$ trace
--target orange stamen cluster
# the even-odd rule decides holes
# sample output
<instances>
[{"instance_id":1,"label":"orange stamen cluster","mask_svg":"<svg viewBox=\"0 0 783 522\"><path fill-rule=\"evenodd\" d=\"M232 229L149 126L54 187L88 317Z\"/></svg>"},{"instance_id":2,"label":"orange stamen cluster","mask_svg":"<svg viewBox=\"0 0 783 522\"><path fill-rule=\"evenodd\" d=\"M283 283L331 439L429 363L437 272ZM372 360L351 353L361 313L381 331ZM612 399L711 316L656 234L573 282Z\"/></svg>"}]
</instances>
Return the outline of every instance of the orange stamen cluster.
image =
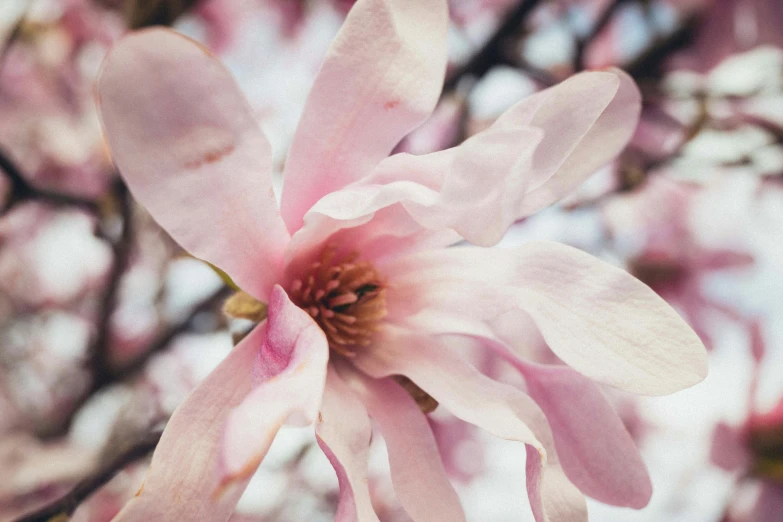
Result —
<instances>
[{"instance_id":1,"label":"orange stamen cluster","mask_svg":"<svg viewBox=\"0 0 783 522\"><path fill-rule=\"evenodd\" d=\"M338 260L335 247L330 246L325 248L318 259L310 265L309 269L302 278L296 279L291 283L288 293L293 302L312 316L325 333L331 349L348 357L355 356L357 348L369 345L378 323L386 314L385 288L379 274L372 264L366 261L358 261L358 254L353 253Z\"/></svg>"}]
</instances>

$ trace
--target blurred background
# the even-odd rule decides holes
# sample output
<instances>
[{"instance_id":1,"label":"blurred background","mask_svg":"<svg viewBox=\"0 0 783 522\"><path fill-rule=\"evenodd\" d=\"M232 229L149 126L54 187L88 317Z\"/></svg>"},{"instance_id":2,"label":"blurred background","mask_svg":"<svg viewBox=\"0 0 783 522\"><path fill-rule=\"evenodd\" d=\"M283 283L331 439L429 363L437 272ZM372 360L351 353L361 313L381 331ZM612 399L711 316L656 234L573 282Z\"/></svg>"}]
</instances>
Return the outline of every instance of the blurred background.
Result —
<instances>
[{"instance_id":1,"label":"blurred background","mask_svg":"<svg viewBox=\"0 0 783 522\"><path fill-rule=\"evenodd\" d=\"M450 64L441 101L433 117L399 144L397 149L418 154L451 147L484 128L516 101L582 70L618 66L630 73L642 89L645 105L636 135L623 154L562 203L514 226L504 243L545 238L571 244L630 271L671 303L696 330L710 350L711 373L704 383L670 398L640 399L606 389L647 461L655 490L650 506L640 512L589 503L591 521L773 522L783 520L783 3L779 0L451 0ZM220 308L229 291L213 269L181 251L130 196L112 166L96 114L92 86L102 59L111 43L131 28L166 24L206 44L232 71L249 98L274 149L276 168L280 171L304 101L325 50L351 6L351 0L1 0L0 5L0 505L0 520L50 520L107 521L137 491L162 426L180 401L232 348L232 336L247 326L227 321ZM457 421L439 408L430 417L445 461L470 520L498 522L532 520L524 492L524 446L495 439ZM307 429L283 429L231 520L282 522L333 520L337 478ZM371 490L382 521L408 521L393 495L382 441L376 436L371 461ZM491 360L480 361L483 370L503 379L505 369Z\"/></svg>"}]
</instances>

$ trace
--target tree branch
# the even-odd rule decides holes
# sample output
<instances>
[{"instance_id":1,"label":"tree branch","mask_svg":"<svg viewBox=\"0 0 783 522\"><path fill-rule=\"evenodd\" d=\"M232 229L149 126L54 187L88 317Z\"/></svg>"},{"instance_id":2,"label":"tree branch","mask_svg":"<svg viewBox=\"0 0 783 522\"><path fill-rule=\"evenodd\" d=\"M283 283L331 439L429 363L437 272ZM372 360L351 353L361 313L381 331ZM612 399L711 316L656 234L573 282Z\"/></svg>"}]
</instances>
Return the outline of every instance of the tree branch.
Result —
<instances>
[{"instance_id":1,"label":"tree branch","mask_svg":"<svg viewBox=\"0 0 783 522\"><path fill-rule=\"evenodd\" d=\"M485 75L494 66L508 62L506 50L509 39L519 31L527 18L539 4L541 0L522 0L517 6L509 11L494 33L484 44L473 57L447 77L444 84L443 93L448 93L454 90L462 78L469 76L479 79Z\"/></svg>"},{"instance_id":2,"label":"tree branch","mask_svg":"<svg viewBox=\"0 0 783 522\"><path fill-rule=\"evenodd\" d=\"M693 40L697 23L697 19L693 17L684 22L681 26L666 37L657 41L638 57L624 67L625 71L638 81L645 79L658 78L661 73L661 68L669 57L675 52L688 46Z\"/></svg>"},{"instance_id":3,"label":"tree branch","mask_svg":"<svg viewBox=\"0 0 783 522\"><path fill-rule=\"evenodd\" d=\"M118 367L112 366L109 355L108 337L104 337L101 346L94 345L93 349L107 354L106 359L101 368L102 374L93 377L90 387L68 407L67 411L58 423L39 431L38 435L42 438L52 438L61 436L68 432L75 415L81 408L93 395L114 384L130 379L143 370L149 360L156 354L165 350L175 338L189 330L192 326L194 319L197 315L217 309L232 291L227 287L222 287L193 308L191 312L181 320L170 325L153 340L142 353L130 362ZM92 363L92 369L97 368L96 364Z\"/></svg>"},{"instance_id":4,"label":"tree branch","mask_svg":"<svg viewBox=\"0 0 783 522\"><path fill-rule=\"evenodd\" d=\"M628 0L613 0L600 14L588 35L577 41L575 53L573 61L573 67L574 71L580 71L585 69L585 54L588 47L600 34L608 25L621 6L628 2Z\"/></svg>"},{"instance_id":5,"label":"tree branch","mask_svg":"<svg viewBox=\"0 0 783 522\"><path fill-rule=\"evenodd\" d=\"M189 315L178 322L172 324L153 341L142 354L132 361L111 372L109 379L98 387L94 387L93 393L109 385L131 377L141 371L152 356L162 351L178 336L186 332L191 328L194 318L200 314L211 311L221 306L223 302L233 291L225 286L219 289L193 308Z\"/></svg>"},{"instance_id":6,"label":"tree branch","mask_svg":"<svg viewBox=\"0 0 783 522\"><path fill-rule=\"evenodd\" d=\"M2 148L0 148L0 169L4 171L11 183L10 194L2 211L7 211L17 204L28 200L40 200L58 206L72 206L96 213L99 205L94 201L76 196L38 188L29 183L18 166Z\"/></svg>"},{"instance_id":7,"label":"tree branch","mask_svg":"<svg viewBox=\"0 0 783 522\"><path fill-rule=\"evenodd\" d=\"M118 295L122 278L130 263L130 254L134 240L134 232L132 216L132 204L130 195L126 185L118 178L115 184L114 192L119 208L119 214L122 222L120 235L112 244L114 259L106 287L100 301L99 316L97 323L97 333L87 352L93 384L107 378L111 372L109 343L111 332L111 319L116 307Z\"/></svg>"},{"instance_id":8,"label":"tree branch","mask_svg":"<svg viewBox=\"0 0 783 522\"><path fill-rule=\"evenodd\" d=\"M154 450L162 435L162 429L150 433L137 443L126 450L121 452L93 474L80 481L74 488L61 498L29 514L20 518L15 522L50 522L54 520L66 519L74 513L78 506L104 485L128 465L146 456Z\"/></svg>"}]
</instances>

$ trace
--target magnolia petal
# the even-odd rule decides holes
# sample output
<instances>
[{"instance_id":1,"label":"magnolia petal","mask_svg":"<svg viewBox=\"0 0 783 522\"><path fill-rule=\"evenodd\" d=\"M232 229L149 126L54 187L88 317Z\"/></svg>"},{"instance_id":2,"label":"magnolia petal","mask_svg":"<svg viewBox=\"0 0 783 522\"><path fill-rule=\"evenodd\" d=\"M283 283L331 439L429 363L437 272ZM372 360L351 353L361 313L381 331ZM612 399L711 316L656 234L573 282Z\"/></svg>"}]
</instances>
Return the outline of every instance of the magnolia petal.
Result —
<instances>
[{"instance_id":1,"label":"magnolia petal","mask_svg":"<svg viewBox=\"0 0 783 522\"><path fill-rule=\"evenodd\" d=\"M225 270L238 285L263 301L282 268L282 257L288 234L277 209L271 181L271 148L260 129L247 102L228 71L202 47L187 38L165 29L151 29L129 34L114 46L105 61L98 82L99 106L107 139L115 162L134 195L177 242L192 254Z\"/></svg>"},{"instance_id":2,"label":"magnolia petal","mask_svg":"<svg viewBox=\"0 0 783 522\"><path fill-rule=\"evenodd\" d=\"M275 285L271 293L267 309L267 332L265 341L261 347L253 368L254 384L259 384L272 379L291 367L294 362L301 360L302 356L306 355L309 349L306 343L299 341L302 334L307 336L306 340L315 342L319 337L319 333L325 339L321 330L308 313L292 303L286 292L279 285ZM323 351L319 341L317 348L319 354Z\"/></svg>"},{"instance_id":3,"label":"magnolia petal","mask_svg":"<svg viewBox=\"0 0 783 522\"><path fill-rule=\"evenodd\" d=\"M535 152L527 193L518 211L517 218L533 214L555 202L575 189L599 168L617 156L631 139L637 126L641 109L641 93L632 78L618 68L604 71L585 72L575 75L555 86L530 96L504 113L489 130L512 129L527 125L544 131L544 138Z\"/></svg>"},{"instance_id":4,"label":"magnolia petal","mask_svg":"<svg viewBox=\"0 0 783 522\"><path fill-rule=\"evenodd\" d=\"M439 97L445 72L448 13L445 1L395 0L359 0L350 11L343 26L329 50L309 96L289 153L281 205L285 222L292 233L300 228L305 212L321 197L367 175L377 163L388 155L402 138L430 115Z\"/></svg>"},{"instance_id":5,"label":"magnolia petal","mask_svg":"<svg viewBox=\"0 0 783 522\"><path fill-rule=\"evenodd\" d=\"M541 92L515 106L488 130L468 139L458 147L422 156L396 154L384 160L361 182L325 196L314 205L304 218L305 225L294 237L293 244L317 243L338 230L358 227L382 233L386 228L372 226L371 219L382 209L402 207L409 216L407 222L399 215L396 220L409 228L414 228L408 221L432 232L452 232L477 245L489 246L498 242L512 223L526 214L552 203L583 181L586 177L620 151L632 134L639 112L638 92L632 81L621 71L580 74L560 85Z\"/></svg>"},{"instance_id":6,"label":"magnolia petal","mask_svg":"<svg viewBox=\"0 0 783 522\"><path fill-rule=\"evenodd\" d=\"M382 209L376 212L371 220L362 226L344 229L334 236L337 242L352 245L356 251L361 252L363 258L373 261L376 266L381 267L388 260L417 251L438 248L443 248L459 242L462 238L454 231L450 229L429 230L423 227L413 220L401 204L397 204Z\"/></svg>"},{"instance_id":7,"label":"magnolia petal","mask_svg":"<svg viewBox=\"0 0 783 522\"><path fill-rule=\"evenodd\" d=\"M340 242L360 246L363 255L378 258L414 251L421 248L448 245L463 237L476 244L491 245L500 240L509 226L515 219L524 181L521 177L542 134L533 128L486 133L466 141L455 153L443 151L419 157L399 153L385 160L372 175L359 183L328 194L315 203L305 216L303 227L294 234L286 255L289 260L294 254L301 255L341 230ZM449 172L448 182L443 184L406 181L405 178L422 179L430 172ZM400 180L392 180L401 172L405 173Z\"/></svg>"},{"instance_id":8,"label":"magnolia petal","mask_svg":"<svg viewBox=\"0 0 783 522\"><path fill-rule=\"evenodd\" d=\"M261 359L268 361L268 372L264 375L254 374L254 379L260 382L241 404L232 410L225 423L222 442L222 487L245 480L252 475L265 456L279 428L285 423L308 424L314 422L323 394L329 353L327 340L323 332L307 313L292 303L281 287L275 286L271 295L266 335L259 353ZM250 372L250 366L244 370Z\"/></svg>"},{"instance_id":9,"label":"magnolia petal","mask_svg":"<svg viewBox=\"0 0 783 522\"><path fill-rule=\"evenodd\" d=\"M242 340L218 367L209 374L175 411L168 423L154 453L143 487L113 520L119 522L161 520L228 520L249 479L238 481L235 487L217 496L220 478L217 472L222 425L232 408L241 402L251 390L251 375L249 370L263 341L265 329L262 324Z\"/></svg>"},{"instance_id":10,"label":"magnolia petal","mask_svg":"<svg viewBox=\"0 0 783 522\"><path fill-rule=\"evenodd\" d=\"M395 186L395 177L405 180L412 180L435 191L436 197L423 198L413 193L402 201L403 206L418 223L429 229L453 229L465 239L477 245L490 246L499 242L510 225L518 219L518 209L524 197L534 154L545 135L540 129L528 127L487 131L472 137L456 148L420 157L400 154L392 156L380 164L367 181ZM438 180L429 178L434 173L442 177Z\"/></svg>"},{"instance_id":11,"label":"magnolia petal","mask_svg":"<svg viewBox=\"0 0 783 522\"><path fill-rule=\"evenodd\" d=\"M397 497L405 510L414 521L438 522L457 522L466 520L458 497L446 474L433 433L426 418L410 395L397 383L388 378L378 380L363 378L357 378L362 398L371 416L379 425L388 449L391 476Z\"/></svg>"},{"instance_id":12,"label":"magnolia petal","mask_svg":"<svg viewBox=\"0 0 783 522\"><path fill-rule=\"evenodd\" d=\"M438 349L436 339L422 338L404 334L389 325L378 336L372 350L361 350L353 360L357 367L369 375L378 378L394 375L403 375L409 378L433 397L456 416L479 427L501 438L521 441L542 449L541 445L517 412L513 403L515 399L532 403L522 393L510 386L496 382L485 376L457 357L447 355L444 349Z\"/></svg>"},{"instance_id":13,"label":"magnolia petal","mask_svg":"<svg viewBox=\"0 0 783 522\"><path fill-rule=\"evenodd\" d=\"M325 392L316 428L317 442L334 468L338 478L340 493L335 522L377 522L378 518L373 509L367 481L367 462L372 430L367 412L361 401L337 374L332 366L328 371Z\"/></svg>"},{"instance_id":14,"label":"magnolia petal","mask_svg":"<svg viewBox=\"0 0 783 522\"><path fill-rule=\"evenodd\" d=\"M639 509L647 505L652 494L652 485L644 463L634 442L620 418L596 385L584 376L565 366L541 366L527 363L518 365L525 378L528 393L543 411L551 428L560 463L568 479L586 495L608 504Z\"/></svg>"},{"instance_id":15,"label":"magnolia petal","mask_svg":"<svg viewBox=\"0 0 783 522\"><path fill-rule=\"evenodd\" d=\"M499 340L492 327L483 322L436 312L426 311L407 319L403 325L413 331L434 336L457 335L474 339L504 358L525 377L528 393L542 410L551 429L560 463L568 479L586 495L608 504L639 509L648 503L652 493L652 487L645 465L633 440L619 417L598 387L584 376L565 366L551 366L529 363L519 358L515 350Z\"/></svg>"},{"instance_id":16,"label":"magnolia petal","mask_svg":"<svg viewBox=\"0 0 783 522\"><path fill-rule=\"evenodd\" d=\"M546 480L543 480L543 472L539 463L541 457L529 444L526 448L526 470L527 474L526 485L535 522L587 522L588 518L586 502L584 496L568 479L559 465L549 463L546 469Z\"/></svg>"},{"instance_id":17,"label":"magnolia petal","mask_svg":"<svg viewBox=\"0 0 783 522\"><path fill-rule=\"evenodd\" d=\"M379 335L371 350L361 351L354 360L357 367L371 376L379 378L391 375L406 375L457 417L473 424L498 437L525 443L528 447L527 486L531 504L537 522L574 522L588 519L584 497L566 478L558 462L551 433L544 415L531 398L516 388L490 379L460 358L437 338L412 334L388 324Z\"/></svg>"},{"instance_id":18,"label":"magnolia petal","mask_svg":"<svg viewBox=\"0 0 783 522\"><path fill-rule=\"evenodd\" d=\"M640 95L633 81L622 71L580 73L558 85L535 94L511 108L491 127L451 149L421 156L397 154L382 161L361 184L391 186L405 181L429 189L430 194L422 194L421 188L402 200L412 217L428 229L451 228L472 243L488 247L498 242L513 222L553 203L573 190L601 166L617 155L632 137L640 111Z\"/></svg>"},{"instance_id":19,"label":"magnolia petal","mask_svg":"<svg viewBox=\"0 0 783 522\"><path fill-rule=\"evenodd\" d=\"M286 261L291 264L296 259L308 259L327 239L340 244L346 244L361 252L363 258L377 262L392 257L422 249L444 247L460 240L459 235L449 229L428 230L410 216L409 212L403 207L404 202L417 201L424 205L434 205L437 201L437 194L427 187L411 182L400 182L387 185L354 185L329 194L317 202L305 215L304 224L293 236L286 251Z\"/></svg>"},{"instance_id":20,"label":"magnolia petal","mask_svg":"<svg viewBox=\"0 0 783 522\"><path fill-rule=\"evenodd\" d=\"M480 249L472 247L459 247L413 254L384 267L384 273L393 283L386 294L389 317L396 318L429 308L463 315L468 318L489 320L518 307L531 317L553 352L571 367L590 378L633 393L649 395L665 395L691 386L703 380L707 371L706 351L698 337L670 306L648 287L625 272L574 248L550 242L531 242L514 249Z\"/></svg>"}]
</instances>

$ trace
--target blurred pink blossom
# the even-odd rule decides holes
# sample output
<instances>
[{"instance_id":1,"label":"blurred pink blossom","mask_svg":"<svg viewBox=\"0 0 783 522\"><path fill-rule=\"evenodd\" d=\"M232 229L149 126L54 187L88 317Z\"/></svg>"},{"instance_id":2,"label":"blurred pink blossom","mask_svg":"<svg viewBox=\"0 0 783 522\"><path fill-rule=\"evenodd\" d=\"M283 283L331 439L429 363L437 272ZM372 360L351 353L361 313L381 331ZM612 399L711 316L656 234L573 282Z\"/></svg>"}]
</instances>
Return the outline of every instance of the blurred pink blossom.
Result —
<instances>
[{"instance_id":1,"label":"blurred pink blossom","mask_svg":"<svg viewBox=\"0 0 783 522\"><path fill-rule=\"evenodd\" d=\"M751 411L744 424L740 426L732 426L722 422L715 427L711 450L711 458L714 464L737 475L739 481L756 486L755 500L749 509L737 508L730 502L725 518L726 522L776 522L783 511L783 399L777 406L768 412Z\"/></svg>"},{"instance_id":2,"label":"blurred pink blossom","mask_svg":"<svg viewBox=\"0 0 783 522\"><path fill-rule=\"evenodd\" d=\"M18 306L36 307L62 305L78 299L101 285L111 262L110 246L94 236L95 218L80 211L58 212L35 203L20 206L0 219L0 243L4 247L0 252L0 287L6 295L14 297Z\"/></svg>"},{"instance_id":3,"label":"blurred pink blossom","mask_svg":"<svg viewBox=\"0 0 783 522\"><path fill-rule=\"evenodd\" d=\"M112 169L103 141L92 97L93 79L106 47L122 32L121 20L113 13L108 12L85 0L69 0L33 11L34 17L23 20L20 28L21 36L8 49L0 69L0 112L4 113L0 125L0 141L5 149L13 151L30 182L40 186L94 198L104 192Z\"/></svg>"}]
</instances>

